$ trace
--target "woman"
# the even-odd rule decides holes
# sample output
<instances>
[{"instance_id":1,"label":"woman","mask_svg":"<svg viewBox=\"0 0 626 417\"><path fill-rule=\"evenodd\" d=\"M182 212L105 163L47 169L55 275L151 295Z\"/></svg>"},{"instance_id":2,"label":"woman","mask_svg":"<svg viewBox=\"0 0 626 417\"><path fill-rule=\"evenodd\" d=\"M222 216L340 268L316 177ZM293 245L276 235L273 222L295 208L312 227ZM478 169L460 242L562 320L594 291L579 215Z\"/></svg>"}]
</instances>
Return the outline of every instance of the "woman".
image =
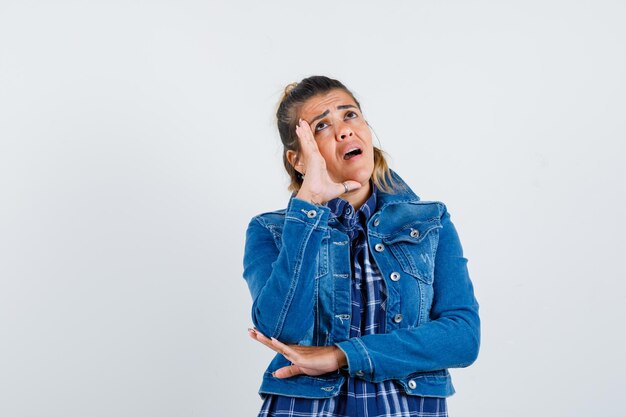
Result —
<instances>
[{"instance_id":1,"label":"woman","mask_svg":"<svg viewBox=\"0 0 626 417\"><path fill-rule=\"evenodd\" d=\"M277 353L264 375L259 393L265 399L259 416L287 415L308 416L447 416L445 398L455 393L447 368L468 366L476 360L480 341L478 307L457 234L444 203L421 201L396 173L388 169L383 153L372 145L371 131L353 94L339 81L315 75L287 87L277 112L278 128L284 147L284 165L291 179L292 196L286 209L256 216L248 227L244 259L244 275L253 299L252 317L256 328L248 330L251 337Z\"/></svg>"}]
</instances>

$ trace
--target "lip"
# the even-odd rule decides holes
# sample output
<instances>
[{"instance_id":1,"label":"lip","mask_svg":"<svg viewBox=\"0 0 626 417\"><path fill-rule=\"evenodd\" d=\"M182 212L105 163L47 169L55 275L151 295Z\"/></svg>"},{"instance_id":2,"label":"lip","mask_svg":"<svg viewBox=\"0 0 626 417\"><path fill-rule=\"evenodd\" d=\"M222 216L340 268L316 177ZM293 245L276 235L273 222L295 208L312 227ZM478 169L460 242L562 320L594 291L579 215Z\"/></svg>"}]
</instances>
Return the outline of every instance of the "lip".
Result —
<instances>
[{"instance_id":1,"label":"lip","mask_svg":"<svg viewBox=\"0 0 626 417\"><path fill-rule=\"evenodd\" d=\"M353 143L343 146L341 150L340 157L342 160L348 162L353 160L358 159L364 154L364 149L363 147ZM361 151L361 153L352 157L348 159L344 159L345 155L348 153L357 149Z\"/></svg>"}]
</instances>

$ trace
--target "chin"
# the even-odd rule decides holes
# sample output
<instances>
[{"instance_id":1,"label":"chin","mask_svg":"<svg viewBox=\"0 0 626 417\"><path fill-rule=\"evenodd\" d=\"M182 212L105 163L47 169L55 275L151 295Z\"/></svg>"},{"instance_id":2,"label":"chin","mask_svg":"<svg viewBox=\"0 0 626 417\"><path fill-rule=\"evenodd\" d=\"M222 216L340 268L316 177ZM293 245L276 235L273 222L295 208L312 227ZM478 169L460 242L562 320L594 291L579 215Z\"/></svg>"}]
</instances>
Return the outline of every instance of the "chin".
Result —
<instances>
[{"instance_id":1,"label":"chin","mask_svg":"<svg viewBox=\"0 0 626 417\"><path fill-rule=\"evenodd\" d=\"M365 186L370 179L372 178L373 174L373 169L369 170L359 170L353 178L360 183Z\"/></svg>"}]
</instances>

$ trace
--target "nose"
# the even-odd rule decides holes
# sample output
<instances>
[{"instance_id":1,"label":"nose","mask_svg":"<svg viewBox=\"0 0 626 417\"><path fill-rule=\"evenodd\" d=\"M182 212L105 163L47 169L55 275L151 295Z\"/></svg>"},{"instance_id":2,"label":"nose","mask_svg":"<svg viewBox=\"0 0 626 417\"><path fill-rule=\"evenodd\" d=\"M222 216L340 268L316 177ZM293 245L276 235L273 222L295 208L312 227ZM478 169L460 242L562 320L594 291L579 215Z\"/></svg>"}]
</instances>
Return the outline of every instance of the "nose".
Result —
<instances>
[{"instance_id":1,"label":"nose","mask_svg":"<svg viewBox=\"0 0 626 417\"><path fill-rule=\"evenodd\" d=\"M353 134L352 130L350 128L347 124L344 123L339 126L338 125L337 138L338 141L342 141L352 136Z\"/></svg>"}]
</instances>

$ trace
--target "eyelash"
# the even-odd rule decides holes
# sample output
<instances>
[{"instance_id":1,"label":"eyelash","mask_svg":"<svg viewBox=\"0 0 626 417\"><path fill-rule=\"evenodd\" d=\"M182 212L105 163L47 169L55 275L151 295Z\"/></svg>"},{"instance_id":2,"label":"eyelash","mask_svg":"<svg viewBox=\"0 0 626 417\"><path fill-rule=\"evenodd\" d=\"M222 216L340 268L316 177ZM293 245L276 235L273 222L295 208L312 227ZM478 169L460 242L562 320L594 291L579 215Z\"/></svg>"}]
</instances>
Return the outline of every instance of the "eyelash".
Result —
<instances>
[{"instance_id":1,"label":"eyelash","mask_svg":"<svg viewBox=\"0 0 626 417\"><path fill-rule=\"evenodd\" d=\"M358 115L356 112L352 111L347 111L344 117L351 116L350 119L353 119L359 116ZM318 128L322 125L325 125L325 123L321 122L315 126L315 132L319 132L320 131L324 129L320 129Z\"/></svg>"}]
</instances>

